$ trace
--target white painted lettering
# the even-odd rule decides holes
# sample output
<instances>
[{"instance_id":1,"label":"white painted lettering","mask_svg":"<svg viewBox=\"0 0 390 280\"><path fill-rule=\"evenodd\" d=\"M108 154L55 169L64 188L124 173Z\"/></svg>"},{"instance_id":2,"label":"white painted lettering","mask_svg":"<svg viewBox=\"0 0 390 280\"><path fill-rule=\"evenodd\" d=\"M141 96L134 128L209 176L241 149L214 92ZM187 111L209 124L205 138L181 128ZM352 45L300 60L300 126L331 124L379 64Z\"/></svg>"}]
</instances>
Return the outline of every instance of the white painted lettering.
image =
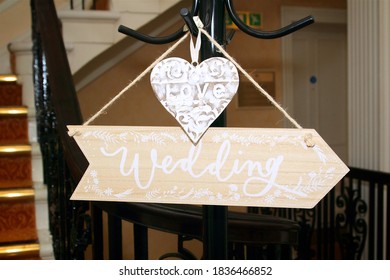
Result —
<instances>
[{"instance_id":1,"label":"white painted lettering","mask_svg":"<svg viewBox=\"0 0 390 280\"><path fill-rule=\"evenodd\" d=\"M285 158L281 155L277 155L269 158L264 162L249 160L242 161L238 158L232 158L231 148L231 144L229 140L225 140L220 145L214 160L205 164L200 162L202 151L202 140L196 145L191 145L186 156L179 158L175 158L171 155L160 156L158 150L153 147L150 151L149 158L140 158L140 154L136 152L129 156L127 147L121 147L112 152L108 152L105 147L100 148L101 153L107 157L120 157L119 166L119 171L121 175L127 177L132 176L137 187L141 189L147 189L152 185L157 171L167 175L172 174L178 171L185 173L194 178L200 178L207 175L212 175L220 182L229 182L236 175L246 175L247 179L243 182L242 191L245 196L254 197L260 197L265 195L275 188L283 189L284 191L295 192L284 186L277 184L278 173ZM148 166L147 173L143 173L141 179L140 172L140 163L142 160L143 166ZM294 194L305 196L305 194L298 192ZM145 172L145 167L142 171Z\"/></svg>"}]
</instances>

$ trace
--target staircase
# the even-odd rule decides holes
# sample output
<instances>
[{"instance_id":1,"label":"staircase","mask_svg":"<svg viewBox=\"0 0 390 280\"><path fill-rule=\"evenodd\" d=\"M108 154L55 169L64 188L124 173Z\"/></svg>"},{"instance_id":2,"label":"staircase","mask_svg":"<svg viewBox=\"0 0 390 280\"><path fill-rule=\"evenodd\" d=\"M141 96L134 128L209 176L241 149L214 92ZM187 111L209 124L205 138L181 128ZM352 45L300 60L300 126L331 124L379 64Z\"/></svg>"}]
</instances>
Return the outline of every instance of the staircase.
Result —
<instances>
[{"instance_id":1,"label":"staircase","mask_svg":"<svg viewBox=\"0 0 390 280\"><path fill-rule=\"evenodd\" d=\"M33 185L32 176L32 147L29 141L28 134L27 107L22 106L22 86L16 82L16 76L0 76L0 125L1 129L0 138L0 259L40 259L40 249L36 224L35 205L36 192Z\"/></svg>"}]
</instances>

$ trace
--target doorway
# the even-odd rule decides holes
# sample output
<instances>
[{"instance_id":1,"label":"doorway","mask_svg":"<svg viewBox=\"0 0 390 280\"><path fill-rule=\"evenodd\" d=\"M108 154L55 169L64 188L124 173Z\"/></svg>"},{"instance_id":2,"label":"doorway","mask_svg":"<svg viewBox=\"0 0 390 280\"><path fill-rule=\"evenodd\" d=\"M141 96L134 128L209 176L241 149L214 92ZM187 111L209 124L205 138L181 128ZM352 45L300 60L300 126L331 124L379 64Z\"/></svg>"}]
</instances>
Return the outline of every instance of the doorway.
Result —
<instances>
[{"instance_id":1,"label":"doorway","mask_svg":"<svg viewBox=\"0 0 390 280\"><path fill-rule=\"evenodd\" d=\"M332 21L331 11L327 10L328 19L324 21L319 21L293 34L283 42L283 67L284 105L303 128L314 128L343 161L347 161L348 153L348 124L347 117L348 113L347 90L347 31L345 22L339 22L337 14ZM284 20L289 17L282 12ZM322 12L318 9L318 13Z\"/></svg>"}]
</instances>

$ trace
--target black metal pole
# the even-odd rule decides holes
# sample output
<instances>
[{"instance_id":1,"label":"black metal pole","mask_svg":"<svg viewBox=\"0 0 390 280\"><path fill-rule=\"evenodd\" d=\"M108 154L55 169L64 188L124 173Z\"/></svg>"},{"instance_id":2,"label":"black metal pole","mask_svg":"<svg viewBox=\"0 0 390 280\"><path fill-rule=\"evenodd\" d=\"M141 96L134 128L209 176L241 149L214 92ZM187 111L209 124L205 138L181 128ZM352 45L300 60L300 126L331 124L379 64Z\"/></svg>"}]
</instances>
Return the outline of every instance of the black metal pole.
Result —
<instances>
[{"instance_id":1,"label":"black metal pole","mask_svg":"<svg viewBox=\"0 0 390 280\"><path fill-rule=\"evenodd\" d=\"M226 206L203 206L203 234L204 258L213 260L218 259L228 259L227 242L227 213L228 211ZM223 44L225 36L225 15L224 0L205 0L200 1L199 16L207 31L219 44ZM222 56L215 46L204 36L202 36L201 55L201 61L211 57ZM222 127L226 126L226 115L224 111L215 121L212 126L217 127Z\"/></svg>"}]
</instances>

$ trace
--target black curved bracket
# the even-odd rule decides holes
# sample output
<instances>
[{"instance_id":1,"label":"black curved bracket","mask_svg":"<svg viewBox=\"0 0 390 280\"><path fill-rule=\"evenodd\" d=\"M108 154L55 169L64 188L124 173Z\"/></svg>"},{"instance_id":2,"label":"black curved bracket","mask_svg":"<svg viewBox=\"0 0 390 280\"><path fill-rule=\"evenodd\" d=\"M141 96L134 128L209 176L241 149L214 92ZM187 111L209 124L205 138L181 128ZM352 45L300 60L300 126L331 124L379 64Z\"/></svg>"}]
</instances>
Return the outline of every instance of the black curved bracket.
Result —
<instances>
[{"instance_id":1,"label":"black curved bracket","mask_svg":"<svg viewBox=\"0 0 390 280\"><path fill-rule=\"evenodd\" d=\"M144 42L152 44L164 44L172 42L182 37L185 33L184 29L180 29L173 33L167 36L159 37L154 37L147 35L143 34L125 26L121 25L118 28L118 32L122 33L126 35L137 39Z\"/></svg>"},{"instance_id":2,"label":"black curved bracket","mask_svg":"<svg viewBox=\"0 0 390 280\"><path fill-rule=\"evenodd\" d=\"M152 44L163 44L170 43L182 37L186 32L182 28L171 34L167 36L161 37L155 37L143 34L121 24L118 28L118 32L122 33L126 35L137 39L144 42ZM181 14L187 25L191 33L197 35L197 30L195 23L193 22L192 15L197 15L199 8L199 0L193 0L192 12L188 11L188 9L182 9L184 14ZM192 26L190 21L191 19L193 24ZM194 26L196 29L193 29Z\"/></svg>"},{"instance_id":3,"label":"black curved bracket","mask_svg":"<svg viewBox=\"0 0 390 280\"><path fill-rule=\"evenodd\" d=\"M311 15L291 24L274 31L263 31L251 28L241 20L237 14L233 5L233 0L225 0L225 5L229 15L232 20L240 30L256 38L265 39L270 39L279 38L292 33L310 24L314 23L314 19ZM180 29L172 34L162 37L154 37L140 33L132 29L122 25L117 28L119 32L142 41L151 44L164 44L172 42L182 37L187 32L183 29ZM192 8L192 12L185 8L181 9L180 13L188 28L192 35L197 36L198 32L198 29L192 17L198 14L200 0L194 0Z\"/></svg>"}]
</instances>

